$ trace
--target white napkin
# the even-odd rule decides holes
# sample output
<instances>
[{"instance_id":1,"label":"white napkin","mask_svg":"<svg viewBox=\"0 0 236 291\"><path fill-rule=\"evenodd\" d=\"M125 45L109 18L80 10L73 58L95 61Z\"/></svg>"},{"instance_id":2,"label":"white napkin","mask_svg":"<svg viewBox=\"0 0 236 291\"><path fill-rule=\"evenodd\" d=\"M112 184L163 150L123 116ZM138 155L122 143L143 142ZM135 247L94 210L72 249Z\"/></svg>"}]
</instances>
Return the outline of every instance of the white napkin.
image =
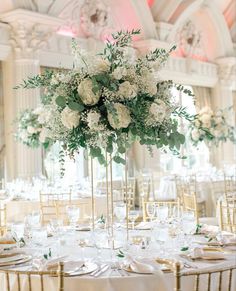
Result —
<instances>
[{"instance_id":1,"label":"white napkin","mask_svg":"<svg viewBox=\"0 0 236 291\"><path fill-rule=\"evenodd\" d=\"M130 256L128 256L127 259L128 264L130 268L133 272L142 273L154 273L155 270L153 266L149 264L142 262L141 260L135 259Z\"/></svg>"},{"instance_id":2,"label":"white napkin","mask_svg":"<svg viewBox=\"0 0 236 291\"><path fill-rule=\"evenodd\" d=\"M214 259L215 258L224 259L225 257L224 253L211 251L204 250L203 248L198 247L194 248L194 249L191 255L191 256L194 260L195 257L195 259L199 258L203 258L205 257Z\"/></svg>"},{"instance_id":3,"label":"white napkin","mask_svg":"<svg viewBox=\"0 0 236 291\"><path fill-rule=\"evenodd\" d=\"M13 236L11 234L7 233L7 234L1 237L0 238L0 245L3 244L3 245L6 244L15 244L16 242L13 238Z\"/></svg>"},{"instance_id":4,"label":"white napkin","mask_svg":"<svg viewBox=\"0 0 236 291\"><path fill-rule=\"evenodd\" d=\"M152 223L150 222L140 222L139 224L135 226L135 229L142 230L150 230L152 227Z\"/></svg>"},{"instance_id":5,"label":"white napkin","mask_svg":"<svg viewBox=\"0 0 236 291\"><path fill-rule=\"evenodd\" d=\"M63 258L64 260L66 256L60 256L55 258L47 260L41 257L42 258L37 258L33 259L33 260L32 264L35 269L40 270L49 269L53 269L57 266L59 262L63 261Z\"/></svg>"}]
</instances>

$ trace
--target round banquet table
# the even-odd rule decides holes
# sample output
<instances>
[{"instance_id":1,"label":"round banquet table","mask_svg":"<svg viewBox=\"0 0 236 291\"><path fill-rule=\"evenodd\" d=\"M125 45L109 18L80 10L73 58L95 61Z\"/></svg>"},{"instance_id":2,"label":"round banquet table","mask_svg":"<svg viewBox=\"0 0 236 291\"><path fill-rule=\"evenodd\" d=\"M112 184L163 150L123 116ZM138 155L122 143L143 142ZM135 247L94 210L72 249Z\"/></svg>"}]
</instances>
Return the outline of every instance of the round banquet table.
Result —
<instances>
[{"instance_id":1,"label":"round banquet table","mask_svg":"<svg viewBox=\"0 0 236 291\"><path fill-rule=\"evenodd\" d=\"M28 254L32 254L34 262L36 257L42 259L44 254L47 253L50 247L55 263L56 260L75 261L81 262L82 256L87 262L104 263L111 264L111 263L124 261L126 259L117 257L118 252L118 248L122 243L124 246L123 250L126 256L136 257L139 256L151 260L160 256L161 248L165 249L164 257L180 260L184 263L187 261L180 256L180 245L168 236L168 229L162 226L160 233L165 241L165 245L160 247L154 239L151 241L147 248L131 244L128 246L124 242L125 230L121 228L115 231L115 236L117 239L117 246L115 240L115 250L113 251L107 248L104 242L104 236L100 236L101 244L99 248L94 247L94 242L97 237L91 232L78 231L66 229L57 237L50 237L46 239L44 230L37 230L41 234L41 238L37 234L37 239L32 241L30 246L25 246L22 250ZM167 291L174 290L174 277L172 272L164 273L158 269L156 273L151 275L145 274L126 273L123 277L116 270L109 268L106 272L96 278L89 275L90 274L65 278L65 291L130 291L131 289L137 291ZM210 269L226 266L231 266L235 265L236 256L236 249L234 248L226 255L225 260L217 261L207 261L203 260L188 262L191 267L190 269L184 267L182 271ZM155 229L153 230L136 230L130 231L130 238L140 235L146 238L155 238ZM57 291L57 285L56 278L48 277L44 279L45 291ZM194 277L187 277L182 279L182 291L193 291ZM197 241L205 241L205 236L198 236L188 235L188 241L193 246L198 246ZM0 271L0 290L6 290L3 274ZM232 290L236 290L236 272L233 272L233 283ZM28 291L26 280L21 280L22 290ZM78 244L81 239L86 240L86 247L82 249ZM218 284L218 280L213 280L212 290L217 290L216 284ZM28 265L17 268L20 270L29 270L31 266ZM199 290L204 290L203 286L207 281L206 277L203 279ZM223 279L223 290L227 290L225 285L227 280ZM38 282L35 280L35 291L40 291L37 287ZM16 282L12 281L13 291L17 291L14 287Z\"/></svg>"}]
</instances>

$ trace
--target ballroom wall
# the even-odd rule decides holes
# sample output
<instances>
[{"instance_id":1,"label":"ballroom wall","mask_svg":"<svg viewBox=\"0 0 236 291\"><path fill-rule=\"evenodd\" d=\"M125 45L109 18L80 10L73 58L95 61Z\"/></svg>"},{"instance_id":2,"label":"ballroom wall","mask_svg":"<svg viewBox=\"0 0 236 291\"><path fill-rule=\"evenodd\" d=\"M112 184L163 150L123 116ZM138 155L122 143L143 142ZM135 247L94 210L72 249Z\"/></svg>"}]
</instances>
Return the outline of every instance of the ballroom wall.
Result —
<instances>
[{"instance_id":1,"label":"ballroom wall","mask_svg":"<svg viewBox=\"0 0 236 291\"><path fill-rule=\"evenodd\" d=\"M49 1L13 1L7 0L0 3L0 59L2 63L2 72L0 72L3 82L2 95L0 85L0 106L4 100L4 127L0 109L0 117L1 121L0 134L4 131L4 136L1 140L0 145L4 142L5 146L5 158L6 162L5 175L8 180L18 177L31 177L42 173L42 156L40 150L31 150L22 145L15 142L13 137L14 129L12 122L20 111L25 108L34 108L37 104L41 93L37 90L13 90L14 86L28 76L39 73L41 66L70 68L72 64L71 49L71 37L77 37L80 46L88 50L99 50L110 33L123 28L127 29L140 28L142 33L140 38L135 39L134 47L139 54L158 47L169 48L175 43L177 47L161 74L162 78L170 78L178 83L209 88L214 107L220 108L235 105L236 73L236 42L235 1L221 1L213 0L197 1L165 0L147 1L125 0L96 0L87 1L83 0ZM235 148L232 144L226 143L214 152L212 161L216 166L236 162ZM155 163L150 159L146 150L136 144L133 151L137 167L154 167L158 169L159 162L158 151L155 155ZM232 118L233 125L236 119Z\"/></svg>"}]
</instances>

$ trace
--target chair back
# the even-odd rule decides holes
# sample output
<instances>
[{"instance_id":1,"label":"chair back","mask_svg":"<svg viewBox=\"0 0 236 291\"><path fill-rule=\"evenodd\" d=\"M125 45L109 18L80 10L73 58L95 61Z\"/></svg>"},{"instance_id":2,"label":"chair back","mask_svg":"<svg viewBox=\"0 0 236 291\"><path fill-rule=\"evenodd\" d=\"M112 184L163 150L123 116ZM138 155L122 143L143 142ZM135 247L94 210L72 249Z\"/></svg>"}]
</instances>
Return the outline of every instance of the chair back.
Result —
<instances>
[{"instance_id":1,"label":"chair back","mask_svg":"<svg viewBox=\"0 0 236 291\"><path fill-rule=\"evenodd\" d=\"M2 236L6 233L7 229L6 220L6 206L5 204L1 204L0 202L0 236Z\"/></svg>"},{"instance_id":2,"label":"chair back","mask_svg":"<svg viewBox=\"0 0 236 291\"><path fill-rule=\"evenodd\" d=\"M128 178L127 184L127 186L125 182L122 183L122 194L123 200L125 203L128 202L129 209L134 208L135 208L135 199L136 187L136 183L135 178Z\"/></svg>"},{"instance_id":3,"label":"chair back","mask_svg":"<svg viewBox=\"0 0 236 291\"><path fill-rule=\"evenodd\" d=\"M227 198L227 199L219 201L219 223L221 230L233 232L236 232L236 199L232 198Z\"/></svg>"},{"instance_id":4,"label":"chair back","mask_svg":"<svg viewBox=\"0 0 236 291\"><path fill-rule=\"evenodd\" d=\"M2 290L7 291L11 291L15 290L22 291L26 290L33 291L38 291L38 290L42 291L46 290L45 286L47 285L46 280L50 277L57 277L57 291L65 291L64 286L64 267L63 263L59 263L59 265L58 270L54 271L21 271L11 270L13 269L7 270L1 269L0 272L0 276L5 276L5 281L1 279L0 287L2 283L5 288Z\"/></svg>"},{"instance_id":5,"label":"chair back","mask_svg":"<svg viewBox=\"0 0 236 291\"><path fill-rule=\"evenodd\" d=\"M236 175L234 175L228 176L224 174L224 184L225 198L236 197Z\"/></svg>"},{"instance_id":6,"label":"chair back","mask_svg":"<svg viewBox=\"0 0 236 291\"><path fill-rule=\"evenodd\" d=\"M197 200L196 193L193 193L189 194L184 192L182 197L183 201L183 211L190 212L192 212L194 214L194 218L195 218L197 225L199 222L199 216L197 204Z\"/></svg>"},{"instance_id":7,"label":"chair back","mask_svg":"<svg viewBox=\"0 0 236 291\"><path fill-rule=\"evenodd\" d=\"M182 278L191 278L194 285L190 287L188 283L188 285L191 290L200 291L204 290L209 291L213 290L216 291L233 291L235 287L235 282L236 270L236 266L235 264L228 267L227 266L220 268L211 268L211 270L207 269L203 270L199 270L186 272L187 271L181 271L181 263L179 262L167 259L159 259L158 257L158 262L166 265L173 271L174 277L174 291L184 291L183 282Z\"/></svg>"},{"instance_id":8,"label":"chair back","mask_svg":"<svg viewBox=\"0 0 236 291\"><path fill-rule=\"evenodd\" d=\"M44 193L40 192L40 201L41 219L41 223L44 224L49 223L50 219L57 218L64 218L62 217L66 215L66 206L71 204L71 192L59 193Z\"/></svg>"}]
</instances>

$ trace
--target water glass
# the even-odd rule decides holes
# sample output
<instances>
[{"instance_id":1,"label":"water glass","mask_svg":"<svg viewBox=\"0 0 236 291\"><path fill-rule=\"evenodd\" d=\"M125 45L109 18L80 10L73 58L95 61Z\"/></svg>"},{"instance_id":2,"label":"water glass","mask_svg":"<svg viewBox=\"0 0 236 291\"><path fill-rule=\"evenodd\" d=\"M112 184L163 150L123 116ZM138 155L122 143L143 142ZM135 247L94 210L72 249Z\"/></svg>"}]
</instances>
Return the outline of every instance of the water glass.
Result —
<instances>
[{"instance_id":1,"label":"water glass","mask_svg":"<svg viewBox=\"0 0 236 291\"><path fill-rule=\"evenodd\" d=\"M139 216L139 211L135 210L130 210L129 213L129 219L132 223L132 228L134 231L135 222Z\"/></svg>"},{"instance_id":2,"label":"water glass","mask_svg":"<svg viewBox=\"0 0 236 291\"><path fill-rule=\"evenodd\" d=\"M75 227L80 215L80 209L78 207L74 206L67 206L66 209L69 221L70 221L70 225L73 227Z\"/></svg>"},{"instance_id":3,"label":"water glass","mask_svg":"<svg viewBox=\"0 0 236 291\"><path fill-rule=\"evenodd\" d=\"M126 217L126 207L125 203L120 203L116 204L116 205L114 209L114 212L116 216L120 223L122 223Z\"/></svg>"},{"instance_id":4,"label":"water glass","mask_svg":"<svg viewBox=\"0 0 236 291\"><path fill-rule=\"evenodd\" d=\"M155 203L147 203L146 207L146 211L148 216L148 218L149 216L151 223L154 217L155 217L156 209Z\"/></svg>"}]
</instances>

